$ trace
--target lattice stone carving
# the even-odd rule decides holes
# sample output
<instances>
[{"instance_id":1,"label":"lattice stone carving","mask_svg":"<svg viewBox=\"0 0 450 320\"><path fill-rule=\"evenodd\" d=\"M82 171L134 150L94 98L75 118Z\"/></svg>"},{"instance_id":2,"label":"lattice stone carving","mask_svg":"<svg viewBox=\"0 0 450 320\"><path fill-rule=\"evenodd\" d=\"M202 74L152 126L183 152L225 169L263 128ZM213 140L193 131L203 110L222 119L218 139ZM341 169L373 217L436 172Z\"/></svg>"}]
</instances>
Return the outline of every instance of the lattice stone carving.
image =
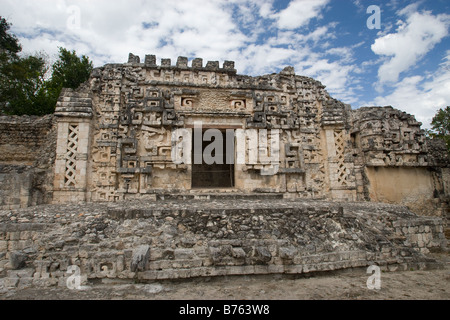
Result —
<instances>
[{"instance_id":1,"label":"lattice stone carving","mask_svg":"<svg viewBox=\"0 0 450 320\"><path fill-rule=\"evenodd\" d=\"M336 151L337 167L337 182L343 186L347 186L348 184L348 174L346 165L344 161L345 157L344 158L344 153L345 145L344 147L345 140L342 131L334 131L334 138Z\"/></svg>"},{"instance_id":2,"label":"lattice stone carving","mask_svg":"<svg viewBox=\"0 0 450 320\"><path fill-rule=\"evenodd\" d=\"M68 128L68 137L67 150L65 156L65 166L64 183L65 187L76 187L76 156L78 147L79 127L77 124L70 124Z\"/></svg>"}]
</instances>

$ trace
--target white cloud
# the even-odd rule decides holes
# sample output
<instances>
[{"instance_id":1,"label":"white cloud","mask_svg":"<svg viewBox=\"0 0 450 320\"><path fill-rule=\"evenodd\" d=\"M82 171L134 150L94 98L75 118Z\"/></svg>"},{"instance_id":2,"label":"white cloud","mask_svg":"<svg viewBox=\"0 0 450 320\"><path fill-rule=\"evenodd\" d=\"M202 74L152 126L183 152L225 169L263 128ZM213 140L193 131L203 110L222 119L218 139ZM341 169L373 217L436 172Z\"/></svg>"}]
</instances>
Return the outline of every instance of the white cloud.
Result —
<instances>
[{"instance_id":1,"label":"white cloud","mask_svg":"<svg viewBox=\"0 0 450 320\"><path fill-rule=\"evenodd\" d=\"M340 57L340 61L345 63L349 63L354 61L352 49L348 47L337 47L329 49L326 51L327 55L332 55Z\"/></svg>"},{"instance_id":2,"label":"white cloud","mask_svg":"<svg viewBox=\"0 0 450 320\"><path fill-rule=\"evenodd\" d=\"M433 117L438 110L449 105L450 101L450 50L448 50L443 62L437 72L427 78L423 76L417 76L407 77L395 85L393 92L386 96L380 96L375 99L375 104L380 105L391 105L396 108L403 110L411 114L415 115L417 120L423 123L423 127L430 128L430 124Z\"/></svg>"},{"instance_id":3,"label":"white cloud","mask_svg":"<svg viewBox=\"0 0 450 320\"><path fill-rule=\"evenodd\" d=\"M171 58L174 64L178 56L197 57L203 58L205 63L209 60L234 60L239 73L253 75L272 73L289 65L295 66L297 73L315 78L323 82L331 94L347 103L355 103L355 89L350 88L357 83L353 75L357 70L354 64L354 47L336 47L338 21L329 21L320 25L309 25L312 19L320 17L331 0L292 0L285 9L277 12L273 0L262 1L258 0L191 0L187 1L167 0L111 0L56 0L50 1L38 0L0 0L0 10L13 24L13 32L18 34L25 51L29 53L43 51L56 60L58 47L63 47L89 56L96 66L112 63L126 62L129 51L143 58L145 54L156 54L158 59ZM67 26L74 12L68 9L79 8L80 29L74 30Z\"/></svg>"},{"instance_id":4,"label":"white cloud","mask_svg":"<svg viewBox=\"0 0 450 320\"><path fill-rule=\"evenodd\" d=\"M256 75L260 75L269 73L273 73L275 68L283 68L289 64L289 61L294 57L302 54L294 49L286 48L274 47L269 44L263 44L259 45L255 44L250 44L240 53L240 57L236 62L239 71L240 64L244 69L246 74Z\"/></svg>"},{"instance_id":5,"label":"white cloud","mask_svg":"<svg viewBox=\"0 0 450 320\"><path fill-rule=\"evenodd\" d=\"M374 53L380 56L381 65L378 70L378 81L374 86L379 95L373 100L372 105L389 105L414 115L418 121L422 122L424 128L429 128L432 119L438 109L447 106L450 102L450 50L446 52L440 65L434 62L434 66L422 64L423 60L435 47L449 35L450 15L446 14L433 15L430 11L419 12L418 9L422 2L416 2L400 10L396 13L406 19L396 21L397 28L395 33L380 33L371 48ZM419 64L427 70L419 73L417 68ZM383 95L388 85L391 93ZM433 73L430 68L437 69Z\"/></svg>"},{"instance_id":6,"label":"white cloud","mask_svg":"<svg viewBox=\"0 0 450 320\"><path fill-rule=\"evenodd\" d=\"M396 33L384 35L377 39L371 48L375 54L388 57L378 71L379 85L393 82L397 82L401 73L406 71L413 67L438 43L448 35L448 28L450 21L450 16L445 14L437 15L433 15L429 12L420 13L414 10L415 4L400 11L399 13L407 16L406 22L399 21L399 26Z\"/></svg>"},{"instance_id":7,"label":"white cloud","mask_svg":"<svg viewBox=\"0 0 450 320\"><path fill-rule=\"evenodd\" d=\"M314 17L318 17L329 0L294 0L282 12L274 13L273 1L247 0L233 0L229 1L217 0L207 1L201 0L179 1L173 0L161 1L117 0L113 1L99 0L93 1L57 0L53 2L29 0L18 1L12 0L2 0L0 7L3 12L7 12L13 25L13 31L20 36L20 40L27 52L44 51L51 56L57 56L57 47L61 46L76 50L78 54L87 54L98 67L106 63L125 62L130 51L142 58L146 54L157 54L157 58L170 58L175 61L178 56L200 57L206 60L235 60L237 69L241 73L255 75L274 72L278 69L310 58L311 48L323 40L333 38L334 34L331 29L335 27L335 23L319 26L311 32L295 32L277 29L277 27L294 28L305 25ZM68 10L72 5L80 10L80 28L74 31L66 26L73 13ZM278 34L262 40L268 30L273 30ZM341 68L336 62L329 67Z\"/></svg>"},{"instance_id":8,"label":"white cloud","mask_svg":"<svg viewBox=\"0 0 450 320\"><path fill-rule=\"evenodd\" d=\"M318 80L324 84L328 92L332 93L332 96L346 103L357 103L356 94L353 85L357 85L357 80L351 75L355 70L356 66L348 64L341 60L332 61L322 57L322 55L310 52L305 58L295 64L296 73L299 74L312 77ZM337 50L337 54L339 52L342 50Z\"/></svg>"},{"instance_id":9,"label":"white cloud","mask_svg":"<svg viewBox=\"0 0 450 320\"><path fill-rule=\"evenodd\" d=\"M279 39L271 38L263 44L258 37L271 29L276 30L277 27L294 28L305 25L313 18L318 16L329 0L294 0L282 12L274 13L273 1L245 0L233 0L229 1L215 0L208 1L200 0L181 1L171 0L160 1L120 0L111 1L63 0L46 1L26 0L1 0L0 5L1 11L13 25L13 32L18 35L25 51L32 53L36 51L45 51L51 56L56 56L59 45L89 56L97 66L113 62L124 62L130 51L141 56L154 52L160 57L176 59L178 55L195 56L210 60L240 58L239 52L248 52L253 56L262 56L269 53L282 54L275 59L279 61L288 58L287 51L291 56L296 55L288 49L278 48L283 44L281 31ZM322 26L309 33L285 34L284 44L294 47L296 42L312 41L317 42L328 36L329 26ZM80 29L75 30L68 28L67 23L73 16L73 12L68 9L79 8ZM262 61L265 66L268 61L245 59L250 65L240 71L263 69L254 65ZM274 47L269 49L266 44Z\"/></svg>"},{"instance_id":10,"label":"white cloud","mask_svg":"<svg viewBox=\"0 0 450 320\"><path fill-rule=\"evenodd\" d=\"M97 66L112 62L125 62L130 51L141 56L151 53L170 55L164 57L176 59L177 55L195 55L206 54L205 59L228 59L227 54L241 48L248 39L238 28L226 3L221 1L204 1L200 0L184 1L167 0L161 1L118 0L112 1L101 0L91 1L39 1L27 0L21 1L3 0L0 4L1 10L13 25L13 32L18 34L25 50L30 52L44 50L51 55L56 54L58 44L70 49L74 49L80 54L88 54ZM68 10L72 5L80 8L80 29L74 30L67 27L67 22L72 13Z\"/></svg>"},{"instance_id":11,"label":"white cloud","mask_svg":"<svg viewBox=\"0 0 450 320\"><path fill-rule=\"evenodd\" d=\"M367 7L368 6L361 3L362 0L354 0L353 3L358 9L359 12L362 12L366 10Z\"/></svg>"},{"instance_id":12,"label":"white cloud","mask_svg":"<svg viewBox=\"0 0 450 320\"><path fill-rule=\"evenodd\" d=\"M287 8L278 13L272 15L277 21L278 28L283 29L295 29L307 25L312 18L320 17L320 12L329 1L330 0L295 0L289 3Z\"/></svg>"},{"instance_id":13,"label":"white cloud","mask_svg":"<svg viewBox=\"0 0 450 320\"><path fill-rule=\"evenodd\" d=\"M259 14L261 17L268 18L269 16L272 12L272 2L274 1L266 2L259 1L257 2L261 4L259 11Z\"/></svg>"}]
</instances>

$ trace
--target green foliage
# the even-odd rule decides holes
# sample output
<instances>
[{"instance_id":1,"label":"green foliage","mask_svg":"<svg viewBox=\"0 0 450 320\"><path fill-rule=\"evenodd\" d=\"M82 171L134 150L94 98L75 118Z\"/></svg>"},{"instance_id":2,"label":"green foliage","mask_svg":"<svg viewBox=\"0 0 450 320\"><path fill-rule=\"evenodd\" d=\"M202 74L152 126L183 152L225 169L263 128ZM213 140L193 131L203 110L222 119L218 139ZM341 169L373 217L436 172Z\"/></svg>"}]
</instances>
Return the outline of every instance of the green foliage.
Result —
<instances>
[{"instance_id":1,"label":"green foliage","mask_svg":"<svg viewBox=\"0 0 450 320\"><path fill-rule=\"evenodd\" d=\"M64 48L59 48L59 59L52 65L52 76L49 80L45 82L40 92L40 100L43 103L42 108L46 113L50 113L54 112L54 109L62 88L70 88L75 89L88 79L93 69L93 65L89 58L83 55L80 59L77 55L75 51L71 52Z\"/></svg>"},{"instance_id":2,"label":"green foliage","mask_svg":"<svg viewBox=\"0 0 450 320\"><path fill-rule=\"evenodd\" d=\"M33 56L19 57L21 47L17 38L13 35L9 33L10 26L5 19L0 17L0 113L19 115L42 115L53 113L62 87L76 89L82 83L88 79L93 69L93 65L87 56L78 57L75 51L71 52L64 48L59 48L59 58L50 69L48 66L47 60L43 54ZM51 70L51 77L46 80L45 76Z\"/></svg>"},{"instance_id":3,"label":"green foliage","mask_svg":"<svg viewBox=\"0 0 450 320\"><path fill-rule=\"evenodd\" d=\"M59 60L53 64L53 71L52 80L55 84L65 88L70 88L75 89L82 83L86 81L89 77L93 69L93 65L89 58L83 55L80 59L77 55L75 51L71 52L64 48L59 48Z\"/></svg>"},{"instance_id":4,"label":"green foliage","mask_svg":"<svg viewBox=\"0 0 450 320\"><path fill-rule=\"evenodd\" d=\"M1 91L2 95L1 99L3 113L21 115L25 114L42 115L53 111L48 105L48 100L43 91L44 83L45 85L44 76L47 71L46 62L42 57L29 56L29 57L18 59L9 63L2 68L2 76L4 76L1 86Z\"/></svg>"},{"instance_id":5,"label":"green foliage","mask_svg":"<svg viewBox=\"0 0 450 320\"><path fill-rule=\"evenodd\" d=\"M436 138L444 140L447 144L447 148L450 153L450 106L448 106L444 109L440 109L436 114L433 119L431 123L433 129L428 133L432 138Z\"/></svg>"},{"instance_id":6,"label":"green foliage","mask_svg":"<svg viewBox=\"0 0 450 320\"><path fill-rule=\"evenodd\" d=\"M10 59L17 58L17 55L22 49L16 36L9 33L11 25L2 17L0 17L0 61L2 64Z\"/></svg>"}]
</instances>

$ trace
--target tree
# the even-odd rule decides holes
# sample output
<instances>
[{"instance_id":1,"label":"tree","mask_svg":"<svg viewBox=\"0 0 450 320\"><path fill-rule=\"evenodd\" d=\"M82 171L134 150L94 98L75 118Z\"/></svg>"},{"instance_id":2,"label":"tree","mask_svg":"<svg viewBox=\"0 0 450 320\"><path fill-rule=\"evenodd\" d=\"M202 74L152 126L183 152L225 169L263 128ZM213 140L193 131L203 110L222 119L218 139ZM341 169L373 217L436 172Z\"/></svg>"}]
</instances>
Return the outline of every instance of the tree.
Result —
<instances>
[{"instance_id":1,"label":"tree","mask_svg":"<svg viewBox=\"0 0 450 320\"><path fill-rule=\"evenodd\" d=\"M1 99L3 112L10 114L21 115L25 114L36 115L43 115L52 112L48 105L48 99L43 99L42 93L42 89L45 83L44 77L48 69L46 61L43 57L29 56L17 60L5 65L2 71L4 78L2 82Z\"/></svg>"},{"instance_id":2,"label":"tree","mask_svg":"<svg viewBox=\"0 0 450 320\"><path fill-rule=\"evenodd\" d=\"M89 77L93 69L93 65L89 58L84 55L80 57L77 56L75 50L71 52L64 48L59 48L59 60L53 64L53 68L52 81L56 84L62 87L76 89L81 84L86 81Z\"/></svg>"},{"instance_id":3,"label":"tree","mask_svg":"<svg viewBox=\"0 0 450 320\"><path fill-rule=\"evenodd\" d=\"M89 77L93 69L93 64L86 55L78 57L74 49L71 53L69 50L59 47L59 57L52 67L52 76L43 86L40 96L44 104L47 104L46 111L50 105L53 113L58 98L63 87L64 88L69 88L76 89L84 82L89 79Z\"/></svg>"},{"instance_id":4,"label":"tree","mask_svg":"<svg viewBox=\"0 0 450 320\"><path fill-rule=\"evenodd\" d=\"M44 83L44 76L48 70L45 58L41 55L22 57L18 56L22 48L16 36L10 33L10 29L11 25L2 17L0 17L0 113L15 114L42 114L40 104L35 97Z\"/></svg>"},{"instance_id":5,"label":"tree","mask_svg":"<svg viewBox=\"0 0 450 320\"><path fill-rule=\"evenodd\" d=\"M448 149L450 153L450 106L448 106L444 109L440 109L433 118L431 123L432 127L432 130L429 135L433 138L443 139L446 143Z\"/></svg>"},{"instance_id":6,"label":"tree","mask_svg":"<svg viewBox=\"0 0 450 320\"><path fill-rule=\"evenodd\" d=\"M19 54L22 49L16 36L9 32L11 26L5 19L0 17L0 113L19 115L27 114L30 115L42 115L53 113L59 96L63 87L75 89L82 83L88 79L93 69L93 65L87 56L78 57L75 51L70 51L64 48L59 48L59 58L49 69L45 55L41 54L33 56L20 57ZM47 81L45 77L48 72L51 72L51 76Z\"/></svg>"},{"instance_id":7,"label":"tree","mask_svg":"<svg viewBox=\"0 0 450 320\"><path fill-rule=\"evenodd\" d=\"M11 59L17 59L18 57L17 55L22 49L16 36L9 33L11 25L2 17L0 17L0 63L4 64L6 62Z\"/></svg>"}]
</instances>

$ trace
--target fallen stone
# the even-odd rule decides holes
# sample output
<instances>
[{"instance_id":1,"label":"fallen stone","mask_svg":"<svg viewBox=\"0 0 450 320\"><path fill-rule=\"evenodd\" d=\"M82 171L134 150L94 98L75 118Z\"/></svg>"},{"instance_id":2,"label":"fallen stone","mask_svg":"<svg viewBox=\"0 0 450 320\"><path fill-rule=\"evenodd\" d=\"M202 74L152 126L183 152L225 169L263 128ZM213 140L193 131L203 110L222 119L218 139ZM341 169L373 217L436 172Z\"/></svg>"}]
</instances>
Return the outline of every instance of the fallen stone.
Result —
<instances>
[{"instance_id":1,"label":"fallen stone","mask_svg":"<svg viewBox=\"0 0 450 320\"><path fill-rule=\"evenodd\" d=\"M254 257L254 262L257 264L267 264L272 258L272 256L269 250L265 247L257 247L255 248Z\"/></svg>"},{"instance_id":2,"label":"fallen stone","mask_svg":"<svg viewBox=\"0 0 450 320\"><path fill-rule=\"evenodd\" d=\"M133 252L132 259L130 267L132 272L140 271L144 271L148 260L149 260L150 252L150 246L146 245L142 245L135 250Z\"/></svg>"},{"instance_id":3,"label":"fallen stone","mask_svg":"<svg viewBox=\"0 0 450 320\"><path fill-rule=\"evenodd\" d=\"M24 253L15 251L17 252L14 252L10 253L10 260L11 268L14 270L16 270L24 268L26 265L26 261L27 257Z\"/></svg>"}]
</instances>

